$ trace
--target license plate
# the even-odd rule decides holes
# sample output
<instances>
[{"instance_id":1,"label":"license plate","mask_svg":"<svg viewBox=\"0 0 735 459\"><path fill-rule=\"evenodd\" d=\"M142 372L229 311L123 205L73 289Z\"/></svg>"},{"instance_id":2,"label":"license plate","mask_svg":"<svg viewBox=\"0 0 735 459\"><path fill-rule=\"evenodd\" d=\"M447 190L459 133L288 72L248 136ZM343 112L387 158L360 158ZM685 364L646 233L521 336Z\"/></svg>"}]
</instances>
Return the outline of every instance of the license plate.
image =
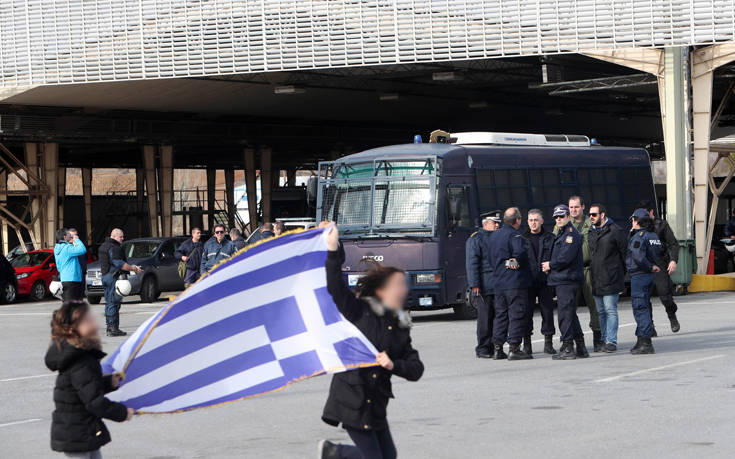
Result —
<instances>
[{"instance_id":1,"label":"license plate","mask_svg":"<svg viewBox=\"0 0 735 459\"><path fill-rule=\"evenodd\" d=\"M100 280L93 280L91 284L93 286L100 286L102 285L102 281Z\"/></svg>"},{"instance_id":2,"label":"license plate","mask_svg":"<svg viewBox=\"0 0 735 459\"><path fill-rule=\"evenodd\" d=\"M422 306L432 306L433 304L433 298L431 297L420 297L419 300L419 305Z\"/></svg>"}]
</instances>

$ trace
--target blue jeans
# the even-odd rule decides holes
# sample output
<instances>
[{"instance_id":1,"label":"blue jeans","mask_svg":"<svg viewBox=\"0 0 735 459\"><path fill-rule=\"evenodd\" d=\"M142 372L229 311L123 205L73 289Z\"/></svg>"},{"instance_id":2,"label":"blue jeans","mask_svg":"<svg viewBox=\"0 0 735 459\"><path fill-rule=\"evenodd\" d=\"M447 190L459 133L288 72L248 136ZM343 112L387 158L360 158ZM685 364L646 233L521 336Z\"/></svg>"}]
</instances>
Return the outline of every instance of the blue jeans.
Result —
<instances>
[{"instance_id":1,"label":"blue jeans","mask_svg":"<svg viewBox=\"0 0 735 459\"><path fill-rule=\"evenodd\" d=\"M654 279L654 273L648 274L636 274L631 276L631 291L632 307L637 326L635 334L639 337L652 337L653 325L649 308L649 304L651 289Z\"/></svg>"},{"instance_id":2,"label":"blue jeans","mask_svg":"<svg viewBox=\"0 0 735 459\"><path fill-rule=\"evenodd\" d=\"M612 295L594 296L594 299L599 316L600 328L603 342L611 344L617 345L618 317L617 305L619 297L619 294L610 294Z\"/></svg>"},{"instance_id":3,"label":"blue jeans","mask_svg":"<svg viewBox=\"0 0 735 459\"><path fill-rule=\"evenodd\" d=\"M116 279L112 274L108 273L102 277L102 283L104 288L106 324L110 326L119 324L119 311L122 298L117 295L115 291L115 285Z\"/></svg>"}]
</instances>

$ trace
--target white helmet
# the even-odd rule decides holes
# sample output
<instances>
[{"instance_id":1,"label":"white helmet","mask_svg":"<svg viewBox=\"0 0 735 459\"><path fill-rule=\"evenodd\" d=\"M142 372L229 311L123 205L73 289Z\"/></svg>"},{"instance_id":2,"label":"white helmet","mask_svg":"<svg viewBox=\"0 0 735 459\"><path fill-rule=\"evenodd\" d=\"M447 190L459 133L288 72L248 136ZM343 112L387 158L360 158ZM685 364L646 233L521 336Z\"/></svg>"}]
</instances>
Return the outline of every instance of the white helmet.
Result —
<instances>
[{"instance_id":1,"label":"white helmet","mask_svg":"<svg viewBox=\"0 0 735 459\"><path fill-rule=\"evenodd\" d=\"M735 239L730 239L725 242L724 245L727 251L732 254L733 253L735 253Z\"/></svg>"},{"instance_id":2,"label":"white helmet","mask_svg":"<svg viewBox=\"0 0 735 459\"><path fill-rule=\"evenodd\" d=\"M132 287L130 281L126 280L117 280L115 283L115 289L116 293L120 296L127 296L132 292Z\"/></svg>"},{"instance_id":3,"label":"white helmet","mask_svg":"<svg viewBox=\"0 0 735 459\"><path fill-rule=\"evenodd\" d=\"M61 282L57 281L53 280L55 281L50 282L49 289L50 293L54 296L60 298L62 294L63 290L63 286Z\"/></svg>"}]
</instances>

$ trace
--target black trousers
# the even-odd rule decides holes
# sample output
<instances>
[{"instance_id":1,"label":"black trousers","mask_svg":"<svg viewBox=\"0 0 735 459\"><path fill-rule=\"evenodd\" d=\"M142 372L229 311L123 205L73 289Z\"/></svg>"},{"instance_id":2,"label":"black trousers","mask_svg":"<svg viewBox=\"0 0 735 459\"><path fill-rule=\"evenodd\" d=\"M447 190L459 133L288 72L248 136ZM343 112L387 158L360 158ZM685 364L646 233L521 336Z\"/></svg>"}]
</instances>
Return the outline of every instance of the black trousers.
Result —
<instances>
[{"instance_id":1,"label":"black trousers","mask_svg":"<svg viewBox=\"0 0 735 459\"><path fill-rule=\"evenodd\" d=\"M659 272L654 274L654 285L659 298L664 306L667 314L670 317L677 312L678 308L673 298L674 286L668 273L663 269ZM651 314L651 319L653 322L652 309L652 303L649 297L649 310Z\"/></svg>"},{"instance_id":2,"label":"black trousers","mask_svg":"<svg viewBox=\"0 0 735 459\"><path fill-rule=\"evenodd\" d=\"M561 336L561 342L567 342L572 341L576 338L580 338L584 337L576 311L576 299L578 291L582 286L579 284L565 284L555 286L556 295L557 295L559 327Z\"/></svg>"},{"instance_id":3,"label":"black trousers","mask_svg":"<svg viewBox=\"0 0 735 459\"><path fill-rule=\"evenodd\" d=\"M528 304L525 322L526 328L526 336L532 335L533 331L533 320L534 308L537 298L539 305L542 319L541 332L544 336L553 336L555 332L553 306L553 289L545 284L543 285L535 285L528 289Z\"/></svg>"},{"instance_id":4,"label":"black trousers","mask_svg":"<svg viewBox=\"0 0 735 459\"><path fill-rule=\"evenodd\" d=\"M493 343L496 345L501 345L507 342L512 345L516 345L520 344L525 333L525 320L528 297L527 289L504 289L495 291L495 316L493 326Z\"/></svg>"},{"instance_id":5,"label":"black trousers","mask_svg":"<svg viewBox=\"0 0 735 459\"><path fill-rule=\"evenodd\" d=\"M69 301L82 301L84 298L84 288L82 282L62 282L62 301L66 302Z\"/></svg>"},{"instance_id":6,"label":"black trousers","mask_svg":"<svg viewBox=\"0 0 735 459\"><path fill-rule=\"evenodd\" d=\"M474 297L477 313L477 341L476 352L490 352L493 347L492 334L493 336L493 325L495 312L494 307L494 295L484 295Z\"/></svg>"},{"instance_id":7,"label":"black trousers","mask_svg":"<svg viewBox=\"0 0 735 459\"><path fill-rule=\"evenodd\" d=\"M345 429L355 445L339 445L338 449L339 457L345 459L395 459L398 455L388 426L383 430L362 431L345 427Z\"/></svg>"}]
</instances>

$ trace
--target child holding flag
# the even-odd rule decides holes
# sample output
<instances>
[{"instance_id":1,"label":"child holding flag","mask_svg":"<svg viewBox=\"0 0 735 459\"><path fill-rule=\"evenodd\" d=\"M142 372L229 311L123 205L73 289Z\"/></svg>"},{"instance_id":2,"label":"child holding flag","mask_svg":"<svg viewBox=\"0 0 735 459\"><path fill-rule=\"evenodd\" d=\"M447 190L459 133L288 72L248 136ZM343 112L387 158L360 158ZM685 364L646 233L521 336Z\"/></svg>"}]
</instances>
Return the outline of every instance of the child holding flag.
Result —
<instances>
[{"instance_id":1,"label":"child holding flag","mask_svg":"<svg viewBox=\"0 0 735 459\"><path fill-rule=\"evenodd\" d=\"M387 403L393 396L391 388L391 376L395 374L410 381L416 381L422 376L424 368L417 351L412 348L410 335L411 317L402 309L408 294L405 272L397 268L378 266L359 280L356 290L357 296L348 288L342 277L341 267L345 256L340 250L338 231L335 224L328 236L327 242L328 254L326 264L327 288L342 315L356 326L380 352L376 362L380 365L334 374L322 418L326 423L336 426L341 424L356 445L340 445L324 440L319 443L319 458L353 458L394 459L397 453L387 422Z\"/></svg>"}]
</instances>

